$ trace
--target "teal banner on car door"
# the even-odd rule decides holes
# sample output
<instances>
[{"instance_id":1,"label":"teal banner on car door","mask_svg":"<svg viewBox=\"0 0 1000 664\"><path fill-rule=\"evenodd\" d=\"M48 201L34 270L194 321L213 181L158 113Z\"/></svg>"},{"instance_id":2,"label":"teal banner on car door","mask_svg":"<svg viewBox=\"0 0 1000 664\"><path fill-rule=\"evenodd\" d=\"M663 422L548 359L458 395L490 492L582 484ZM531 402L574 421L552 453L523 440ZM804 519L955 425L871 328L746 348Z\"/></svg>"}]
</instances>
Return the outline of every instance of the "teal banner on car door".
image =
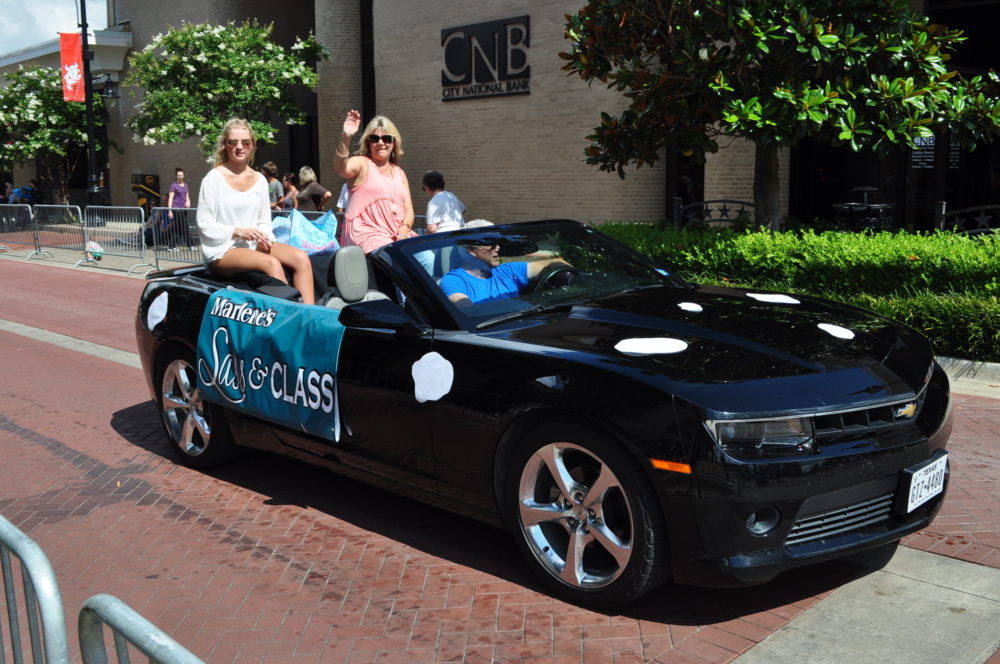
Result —
<instances>
[{"instance_id":1,"label":"teal banner on car door","mask_svg":"<svg viewBox=\"0 0 1000 664\"><path fill-rule=\"evenodd\" d=\"M339 320L339 311L316 306L298 304L258 293L234 290L219 290L210 297L202 320L198 341L198 387L204 399L311 434L334 440L340 439L340 421L337 385L337 365L344 329Z\"/></svg>"}]
</instances>

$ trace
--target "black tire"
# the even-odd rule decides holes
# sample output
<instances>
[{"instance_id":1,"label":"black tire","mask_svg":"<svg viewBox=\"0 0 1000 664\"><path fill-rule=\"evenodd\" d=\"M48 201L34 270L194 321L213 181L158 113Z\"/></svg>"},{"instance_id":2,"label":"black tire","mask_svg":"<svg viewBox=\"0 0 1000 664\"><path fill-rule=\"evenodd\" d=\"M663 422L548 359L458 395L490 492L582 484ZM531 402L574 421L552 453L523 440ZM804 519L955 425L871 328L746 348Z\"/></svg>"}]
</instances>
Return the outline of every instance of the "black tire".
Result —
<instances>
[{"instance_id":1,"label":"black tire","mask_svg":"<svg viewBox=\"0 0 1000 664\"><path fill-rule=\"evenodd\" d=\"M551 422L521 441L510 457L503 494L503 514L529 566L556 593L577 604L601 608L618 606L635 600L660 585L668 576L668 549L666 528L660 505L647 477L627 450L601 434L569 422ZM596 487L601 487L600 495L591 495Z\"/></svg>"},{"instance_id":2,"label":"black tire","mask_svg":"<svg viewBox=\"0 0 1000 664\"><path fill-rule=\"evenodd\" d=\"M223 411L219 406L203 401L197 388L195 354L189 349L178 346L169 346L162 351L158 358L155 378L157 389L157 406L168 438L184 465L201 469L213 467L230 460L238 455L239 449L234 442Z\"/></svg>"}]
</instances>

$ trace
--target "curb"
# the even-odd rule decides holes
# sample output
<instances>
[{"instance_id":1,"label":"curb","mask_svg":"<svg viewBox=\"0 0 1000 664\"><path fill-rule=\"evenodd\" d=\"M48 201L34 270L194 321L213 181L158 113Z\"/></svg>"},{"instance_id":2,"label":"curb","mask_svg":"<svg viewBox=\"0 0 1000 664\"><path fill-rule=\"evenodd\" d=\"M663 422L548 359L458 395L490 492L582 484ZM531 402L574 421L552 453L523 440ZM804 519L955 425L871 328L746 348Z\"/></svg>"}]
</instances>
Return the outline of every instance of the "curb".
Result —
<instances>
[{"instance_id":1,"label":"curb","mask_svg":"<svg viewBox=\"0 0 1000 664\"><path fill-rule=\"evenodd\" d=\"M952 393L1000 399L1000 364L996 363L981 362L938 356L937 360L948 376L951 383Z\"/></svg>"},{"instance_id":2,"label":"curb","mask_svg":"<svg viewBox=\"0 0 1000 664\"><path fill-rule=\"evenodd\" d=\"M952 380L970 381L978 383L1000 385L1000 363L981 362L940 356L936 359Z\"/></svg>"}]
</instances>

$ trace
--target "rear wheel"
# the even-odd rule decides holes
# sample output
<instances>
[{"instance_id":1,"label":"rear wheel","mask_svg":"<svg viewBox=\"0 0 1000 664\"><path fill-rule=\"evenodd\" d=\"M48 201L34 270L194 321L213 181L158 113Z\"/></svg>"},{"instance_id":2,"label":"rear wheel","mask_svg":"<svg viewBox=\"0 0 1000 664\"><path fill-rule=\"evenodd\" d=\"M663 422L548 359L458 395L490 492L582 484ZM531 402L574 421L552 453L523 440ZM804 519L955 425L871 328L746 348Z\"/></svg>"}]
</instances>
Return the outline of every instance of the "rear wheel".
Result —
<instances>
[{"instance_id":1,"label":"rear wheel","mask_svg":"<svg viewBox=\"0 0 1000 664\"><path fill-rule=\"evenodd\" d=\"M183 463L195 468L207 468L225 462L236 456L238 449L233 440L221 408L202 399L197 383L195 354L188 349L174 346L165 349L159 358L156 383L158 387L158 406L168 438L178 452Z\"/></svg>"},{"instance_id":2,"label":"rear wheel","mask_svg":"<svg viewBox=\"0 0 1000 664\"><path fill-rule=\"evenodd\" d=\"M577 603L598 607L611 607L633 601L662 583L667 575L667 542L663 516L652 488L636 462L620 445L587 429L568 423L547 426L523 441L513 455L504 497L504 511L522 552L529 564L555 592Z\"/></svg>"}]
</instances>

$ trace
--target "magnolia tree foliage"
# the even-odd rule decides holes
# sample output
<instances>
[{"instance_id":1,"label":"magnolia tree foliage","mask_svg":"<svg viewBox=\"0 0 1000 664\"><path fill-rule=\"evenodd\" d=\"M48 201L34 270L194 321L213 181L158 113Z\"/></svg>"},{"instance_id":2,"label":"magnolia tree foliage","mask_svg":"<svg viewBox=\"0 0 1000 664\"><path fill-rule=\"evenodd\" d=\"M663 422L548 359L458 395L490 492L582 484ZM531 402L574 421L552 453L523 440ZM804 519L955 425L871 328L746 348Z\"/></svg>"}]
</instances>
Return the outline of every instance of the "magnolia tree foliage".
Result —
<instances>
[{"instance_id":1,"label":"magnolia tree foliage","mask_svg":"<svg viewBox=\"0 0 1000 664\"><path fill-rule=\"evenodd\" d=\"M64 201L70 176L76 163L86 152L87 140L85 103L64 101L60 70L56 68L21 67L16 71L5 74L5 84L0 87L0 163L19 164L36 161L41 181L56 187ZM99 104L94 105L95 127L104 126L107 118L105 109Z\"/></svg>"},{"instance_id":2,"label":"magnolia tree foliage","mask_svg":"<svg viewBox=\"0 0 1000 664\"><path fill-rule=\"evenodd\" d=\"M567 16L566 36L571 42L564 70L589 82L600 81L624 94L629 105L618 115L603 113L586 152L588 163L624 176L624 165L653 163L667 146L700 156L717 150L719 136L742 137L756 142L755 205L759 221L776 223L778 199L777 150L807 137L882 153L945 130L965 145L992 138L1000 125L1000 114L995 75L966 78L946 67L949 54L964 38L958 33L913 14L904 0L591 0L575 15Z\"/></svg>"},{"instance_id":3,"label":"magnolia tree foliage","mask_svg":"<svg viewBox=\"0 0 1000 664\"><path fill-rule=\"evenodd\" d=\"M228 119L240 116L250 121L258 138L265 142L273 140L276 130L274 119L293 125L303 121L304 115L295 102L292 89L298 85L314 89L317 81L315 63L326 54L313 35L298 40L288 49L269 41L273 26L252 21L239 25L232 23L225 25L187 24L154 37L146 47L130 57L126 85L143 89L143 97L136 107L136 114L125 122L136 140L148 144L181 142L191 137L200 137L204 154L211 155L215 139Z\"/></svg>"}]
</instances>

